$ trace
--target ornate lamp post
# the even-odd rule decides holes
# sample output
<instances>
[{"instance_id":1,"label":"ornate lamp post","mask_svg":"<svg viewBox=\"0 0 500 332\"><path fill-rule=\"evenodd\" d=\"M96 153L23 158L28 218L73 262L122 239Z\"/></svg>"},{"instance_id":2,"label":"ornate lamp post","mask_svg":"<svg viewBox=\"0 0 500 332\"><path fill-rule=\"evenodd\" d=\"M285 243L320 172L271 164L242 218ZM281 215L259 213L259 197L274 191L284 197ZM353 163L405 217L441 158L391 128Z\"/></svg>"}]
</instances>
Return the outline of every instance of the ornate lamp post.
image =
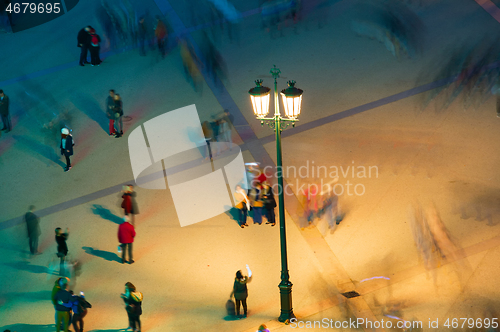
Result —
<instances>
[{"instance_id":1,"label":"ornate lamp post","mask_svg":"<svg viewBox=\"0 0 500 332\"><path fill-rule=\"evenodd\" d=\"M275 66L270 71L274 79L274 94L275 112L273 117L265 118L269 112L270 96L270 88L262 87L262 80L255 81L257 86L253 88L249 91L254 112L258 120L260 120L262 125L266 122L275 131L276 137L277 163L277 175L279 190L279 212L280 232L281 254L281 281L279 285L281 302L281 313L279 317L279 322L284 322L294 317L292 305L292 295L291 297L292 284L289 280L289 275L287 261L287 250L285 220L284 195L282 168L281 131L287 127L291 123L293 127L300 113L301 107L302 95L303 91L294 87L295 81L288 81L289 87L281 91L286 118L282 118L279 108L279 102L277 86L277 79L281 71Z\"/></svg>"}]
</instances>

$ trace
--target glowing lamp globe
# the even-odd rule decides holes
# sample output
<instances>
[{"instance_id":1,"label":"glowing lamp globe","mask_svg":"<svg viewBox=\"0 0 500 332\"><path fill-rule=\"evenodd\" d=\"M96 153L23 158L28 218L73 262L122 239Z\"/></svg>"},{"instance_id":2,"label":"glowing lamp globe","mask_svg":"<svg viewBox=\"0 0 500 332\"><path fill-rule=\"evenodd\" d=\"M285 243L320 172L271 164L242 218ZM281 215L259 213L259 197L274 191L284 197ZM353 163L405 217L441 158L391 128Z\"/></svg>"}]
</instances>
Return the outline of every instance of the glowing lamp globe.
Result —
<instances>
[{"instance_id":1,"label":"glowing lamp globe","mask_svg":"<svg viewBox=\"0 0 500 332\"><path fill-rule=\"evenodd\" d=\"M288 118L292 119L296 119L300 115L301 107L302 96L303 90L294 87L296 82L292 80L288 82L289 87L281 91L281 94L283 102L285 114Z\"/></svg>"},{"instance_id":2,"label":"glowing lamp globe","mask_svg":"<svg viewBox=\"0 0 500 332\"><path fill-rule=\"evenodd\" d=\"M262 85L262 80L255 80L256 86L249 91L254 113L258 118L263 118L269 113L270 97L270 88L264 87Z\"/></svg>"}]
</instances>

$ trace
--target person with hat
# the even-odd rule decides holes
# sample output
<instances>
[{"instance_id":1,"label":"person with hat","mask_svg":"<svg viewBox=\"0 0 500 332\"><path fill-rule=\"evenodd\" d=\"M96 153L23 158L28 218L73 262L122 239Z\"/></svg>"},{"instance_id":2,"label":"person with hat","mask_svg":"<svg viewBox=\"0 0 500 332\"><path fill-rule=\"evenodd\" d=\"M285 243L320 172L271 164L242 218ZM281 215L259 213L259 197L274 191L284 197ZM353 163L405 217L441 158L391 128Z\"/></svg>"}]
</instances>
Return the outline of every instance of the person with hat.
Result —
<instances>
[{"instance_id":1,"label":"person with hat","mask_svg":"<svg viewBox=\"0 0 500 332\"><path fill-rule=\"evenodd\" d=\"M66 165L65 172L69 171L72 168L70 158L73 154L73 150L74 142L71 134L68 128L62 128L61 133L61 145L60 143L61 155L65 155L67 167Z\"/></svg>"}]
</instances>

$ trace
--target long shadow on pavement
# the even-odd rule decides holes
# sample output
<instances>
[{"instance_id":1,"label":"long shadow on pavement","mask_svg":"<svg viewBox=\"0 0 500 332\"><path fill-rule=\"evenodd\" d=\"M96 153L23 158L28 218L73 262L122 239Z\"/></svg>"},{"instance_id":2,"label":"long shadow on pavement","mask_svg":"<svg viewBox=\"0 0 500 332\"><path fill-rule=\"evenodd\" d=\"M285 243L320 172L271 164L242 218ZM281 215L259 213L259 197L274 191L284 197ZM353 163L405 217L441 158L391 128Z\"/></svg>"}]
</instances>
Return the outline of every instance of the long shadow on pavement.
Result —
<instances>
[{"instance_id":1,"label":"long shadow on pavement","mask_svg":"<svg viewBox=\"0 0 500 332\"><path fill-rule=\"evenodd\" d=\"M29 151L25 151L33 155L49 166L53 163L57 164L62 167L66 166L58 157L53 147L50 147L40 143L37 141L30 138L26 136L17 135L13 135L14 139L21 144L24 149Z\"/></svg>"},{"instance_id":2,"label":"long shadow on pavement","mask_svg":"<svg viewBox=\"0 0 500 332\"><path fill-rule=\"evenodd\" d=\"M72 100L75 106L81 111L87 115L90 119L94 121L101 127L103 131L107 133L109 129L109 123L106 115L103 109L103 106L98 103L95 99L85 94L79 94ZM104 95L103 102L105 96Z\"/></svg>"},{"instance_id":3,"label":"long shadow on pavement","mask_svg":"<svg viewBox=\"0 0 500 332\"><path fill-rule=\"evenodd\" d=\"M115 253L101 250L95 249L91 247L82 247L83 250L88 254L98 257L102 258L108 261L112 261L121 262L121 258Z\"/></svg>"},{"instance_id":4,"label":"long shadow on pavement","mask_svg":"<svg viewBox=\"0 0 500 332\"><path fill-rule=\"evenodd\" d=\"M52 332L56 329L54 324L48 325L42 325L20 324L14 324L12 325L7 325L0 328L0 330L9 330L15 332Z\"/></svg>"},{"instance_id":5,"label":"long shadow on pavement","mask_svg":"<svg viewBox=\"0 0 500 332\"><path fill-rule=\"evenodd\" d=\"M108 209L101 205L95 204L92 207L92 211L95 215L99 215L102 218L113 222L117 224L119 224L123 223L123 219L120 217L114 214Z\"/></svg>"},{"instance_id":6,"label":"long shadow on pavement","mask_svg":"<svg viewBox=\"0 0 500 332\"><path fill-rule=\"evenodd\" d=\"M36 274L44 273L48 273L47 267L43 266L34 265L30 265L28 262L24 262L20 262L6 263L2 263L2 265L10 267L16 269L33 273L38 273Z\"/></svg>"}]
</instances>

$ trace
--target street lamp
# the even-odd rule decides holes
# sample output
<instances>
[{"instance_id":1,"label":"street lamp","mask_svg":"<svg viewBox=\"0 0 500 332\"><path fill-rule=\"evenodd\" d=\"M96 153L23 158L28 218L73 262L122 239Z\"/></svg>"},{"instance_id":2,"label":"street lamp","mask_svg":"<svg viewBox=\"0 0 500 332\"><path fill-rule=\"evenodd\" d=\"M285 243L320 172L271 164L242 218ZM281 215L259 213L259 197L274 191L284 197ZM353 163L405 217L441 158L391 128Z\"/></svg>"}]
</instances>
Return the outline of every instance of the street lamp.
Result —
<instances>
[{"instance_id":1,"label":"street lamp","mask_svg":"<svg viewBox=\"0 0 500 332\"><path fill-rule=\"evenodd\" d=\"M301 109L302 94L302 90L295 88L295 81L288 81L289 87L281 91L285 112L286 118L282 117L279 108L279 102L277 86L277 79L281 71L275 66L270 72L274 79L274 95L275 111L274 116L270 118L265 117L269 113L270 95L270 89L262 86L262 80L255 81L257 86L253 88L249 91L254 112L258 120L260 120L262 125L266 122L275 131L276 137L277 163L277 175L279 190L279 211L280 233L281 255L281 281L279 285L281 305L281 313L279 317L279 322L285 322L295 317L293 313L291 292L292 288L292 284L289 280L289 275L287 263L287 254L284 201L284 193L282 169L281 131L287 127L290 123L294 126Z\"/></svg>"}]
</instances>

